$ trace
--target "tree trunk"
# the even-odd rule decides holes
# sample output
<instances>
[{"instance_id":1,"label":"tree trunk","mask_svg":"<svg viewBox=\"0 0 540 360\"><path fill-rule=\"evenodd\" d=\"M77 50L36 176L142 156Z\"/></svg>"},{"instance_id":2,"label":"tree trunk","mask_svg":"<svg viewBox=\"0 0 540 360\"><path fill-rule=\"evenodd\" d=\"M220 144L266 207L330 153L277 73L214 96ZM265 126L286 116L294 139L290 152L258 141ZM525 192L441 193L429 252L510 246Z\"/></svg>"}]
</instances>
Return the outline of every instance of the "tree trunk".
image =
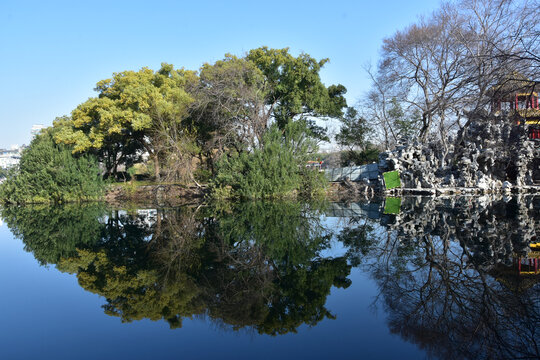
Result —
<instances>
[{"instance_id":1,"label":"tree trunk","mask_svg":"<svg viewBox=\"0 0 540 360\"><path fill-rule=\"evenodd\" d=\"M155 152L154 155L154 159L155 177L156 181L160 181L160 170L159 161L159 157L157 152Z\"/></svg>"},{"instance_id":2,"label":"tree trunk","mask_svg":"<svg viewBox=\"0 0 540 360\"><path fill-rule=\"evenodd\" d=\"M419 137L420 137L422 143L425 143L430 129L432 120L431 115L424 113L423 112L422 117L422 127L420 131Z\"/></svg>"}]
</instances>

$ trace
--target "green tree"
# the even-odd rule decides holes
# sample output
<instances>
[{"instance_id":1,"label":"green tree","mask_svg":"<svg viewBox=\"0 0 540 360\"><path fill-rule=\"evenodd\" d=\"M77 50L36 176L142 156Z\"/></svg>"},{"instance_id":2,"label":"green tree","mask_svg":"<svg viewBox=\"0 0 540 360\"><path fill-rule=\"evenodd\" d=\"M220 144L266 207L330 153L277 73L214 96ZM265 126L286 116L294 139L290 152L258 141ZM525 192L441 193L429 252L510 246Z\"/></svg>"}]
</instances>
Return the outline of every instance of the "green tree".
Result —
<instances>
[{"instance_id":1,"label":"green tree","mask_svg":"<svg viewBox=\"0 0 540 360\"><path fill-rule=\"evenodd\" d=\"M308 123L313 132L318 138L327 139L324 129L316 125L313 118L339 117L343 115L343 110L347 105L344 96L346 89L343 85L332 85L327 87L322 83L319 73L322 68L330 59L323 59L318 61L307 54L303 53L296 57L291 55L288 48L280 49L273 49L266 47L261 47L248 52L246 58L254 63L262 72L268 85L268 90L265 101L280 129L284 129L287 124L292 121L302 119Z\"/></svg>"},{"instance_id":2,"label":"green tree","mask_svg":"<svg viewBox=\"0 0 540 360\"><path fill-rule=\"evenodd\" d=\"M368 144L367 137L370 131L370 129L365 119L359 115L357 110L352 107L348 107L344 116L340 118L341 124L340 132L335 136L336 142L341 146L346 147L352 150L356 149L361 150L365 149Z\"/></svg>"},{"instance_id":3,"label":"green tree","mask_svg":"<svg viewBox=\"0 0 540 360\"><path fill-rule=\"evenodd\" d=\"M395 97L390 100L390 106L388 110L388 115L389 119L394 125L395 132L398 137L403 138L409 138L415 135L418 131L420 120L421 115L418 111L414 111L409 114L405 112L400 104Z\"/></svg>"},{"instance_id":4,"label":"green tree","mask_svg":"<svg viewBox=\"0 0 540 360\"><path fill-rule=\"evenodd\" d=\"M23 151L18 169L11 170L5 182L0 185L0 199L6 203L52 202L57 203L69 201L80 201L98 199L102 195L104 188L97 162L94 157L85 155L79 156L73 156L70 148L63 145L57 145L54 140L56 129L48 128L35 137L28 148Z\"/></svg>"},{"instance_id":5,"label":"green tree","mask_svg":"<svg viewBox=\"0 0 540 360\"><path fill-rule=\"evenodd\" d=\"M378 149L372 147L372 146L368 140L368 136L371 132L371 129L366 120L360 115L356 109L352 107L348 107L344 116L340 118L341 124L340 132L335 137L337 144L347 149L341 153L341 161L342 165L346 166L352 163L359 165L377 161L379 152Z\"/></svg>"},{"instance_id":6,"label":"green tree","mask_svg":"<svg viewBox=\"0 0 540 360\"><path fill-rule=\"evenodd\" d=\"M305 53L295 58L286 49L271 49L264 47L250 51L246 56L241 58L228 54L224 58L211 65L207 63L201 67L198 85L189 90L195 100L191 115L198 132L200 142L214 173L214 159L218 159L225 151L233 149L236 153L240 153L262 147L263 135L274 120L282 131L290 121L300 121L308 125L310 136L321 139L327 139L324 128L316 125L314 118L340 117L346 104L343 94L347 91L342 85L326 87L321 81L319 74L322 67L328 60L317 61Z\"/></svg>"}]
</instances>

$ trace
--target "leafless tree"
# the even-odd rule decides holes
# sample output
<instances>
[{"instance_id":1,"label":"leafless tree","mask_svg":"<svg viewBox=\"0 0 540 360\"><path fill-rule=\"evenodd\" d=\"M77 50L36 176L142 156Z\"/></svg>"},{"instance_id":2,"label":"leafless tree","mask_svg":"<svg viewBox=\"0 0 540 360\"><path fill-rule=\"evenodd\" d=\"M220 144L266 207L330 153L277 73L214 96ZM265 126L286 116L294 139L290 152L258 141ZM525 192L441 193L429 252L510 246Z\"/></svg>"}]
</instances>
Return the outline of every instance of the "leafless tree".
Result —
<instances>
[{"instance_id":1,"label":"leafless tree","mask_svg":"<svg viewBox=\"0 0 540 360\"><path fill-rule=\"evenodd\" d=\"M431 130L435 129L439 131L441 138L445 138L447 129L453 124L448 123L449 112L453 111L456 96L461 88L463 68L462 62L464 49L456 43L449 30L452 19L442 12L437 12L428 20L422 19L419 24L415 24L403 31L399 31L392 37L384 40L382 60L379 66L379 76L392 85L390 91L409 107L418 109L421 114L422 126L420 130L420 138L425 141Z\"/></svg>"},{"instance_id":2,"label":"leafless tree","mask_svg":"<svg viewBox=\"0 0 540 360\"><path fill-rule=\"evenodd\" d=\"M227 55L225 59L217 62L213 65L205 64L200 71L200 81L191 91L195 99L191 112L194 120L206 134L198 134L200 138L204 139L202 146L207 153L218 157L225 149L233 147L242 152L242 147L255 147L260 144L262 136L270 120L273 107L265 105L267 86L261 72L255 65L245 59Z\"/></svg>"},{"instance_id":3,"label":"leafless tree","mask_svg":"<svg viewBox=\"0 0 540 360\"><path fill-rule=\"evenodd\" d=\"M489 112L488 105L494 95L492 90L497 87L511 92L517 90L504 85L506 83L529 78L533 80L540 75L538 59L528 55L538 53L538 32L540 3L536 0L531 1L501 0L486 0L480 1L464 0L459 2L457 7L446 6L444 11L460 20L453 25L452 32L459 42L465 48L465 61L464 86L460 96L464 99L463 110L477 114L481 112Z\"/></svg>"},{"instance_id":4,"label":"leafless tree","mask_svg":"<svg viewBox=\"0 0 540 360\"><path fill-rule=\"evenodd\" d=\"M370 124L375 125L374 130L374 136L380 141L384 143L384 147L388 149L391 143L395 143L398 140L394 126L389 116L387 108L391 96L389 84L384 78L380 78L373 71L370 66L366 66L365 69L372 81L372 88L367 94L361 103L360 107L367 118L370 119Z\"/></svg>"},{"instance_id":5,"label":"leafless tree","mask_svg":"<svg viewBox=\"0 0 540 360\"><path fill-rule=\"evenodd\" d=\"M430 134L436 134L441 141L445 141L449 132L468 125L469 113L489 112L490 96L493 88L518 73L523 77L534 79L539 75L538 39L539 7L538 0L461 0L445 3L429 17L424 18L384 40L381 59L376 76L372 74L373 88L369 95L371 101L378 101L379 114L384 114L384 102L395 96L407 109L417 109L421 115L420 140L426 141ZM382 131L387 132L392 129L387 122L379 120L380 125L390 128Z\"/></svg>"}]
</instances>

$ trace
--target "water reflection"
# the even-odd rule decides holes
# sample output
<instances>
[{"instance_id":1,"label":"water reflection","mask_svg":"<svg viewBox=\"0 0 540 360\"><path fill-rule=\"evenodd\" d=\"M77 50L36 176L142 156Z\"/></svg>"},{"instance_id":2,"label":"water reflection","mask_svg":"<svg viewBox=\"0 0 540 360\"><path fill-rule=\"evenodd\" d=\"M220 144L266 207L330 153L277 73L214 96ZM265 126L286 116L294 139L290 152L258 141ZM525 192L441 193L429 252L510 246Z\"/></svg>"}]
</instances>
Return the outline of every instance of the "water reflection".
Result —
<instances>
[{"instance_id":1,"label":"water reflection","mask_svg":"<svg viewBox=\"0 0 540 360\"><path fill-rule=\"evenodd\" d=\"M252 329L262 334L278 335L296 331L303 324L314 326L323 320L336 318L325 305L332 287L347 288L351 283L351 267L370 273L380 292L373 304L383 308L391 332L417 345L433 358L535 358L540 356L536 339L540 321L539 253L537 247L540 216L540 198L526 197L508 199L470 198L448 199L405 198L391 208L383 203L353 204L246 203L224 208L206 206L151 210L109 210L97 205L57 207L16 207L3 209L2 216L16 237L20 238L40 263L54 265L61 271L74 274L83 288L106 298L105 312L127 322L141 319L166 320L172 328L182 327L182 319L202 316L227 329ZM340 256L329 256L327 251L337 243L343 250ZM326 217L341 217L337 226Z\"/></svg>"},{"instance_id":2,"label":"water reflection","mask_svg":"<svg viewBox=\"0 0 540 360\"><path fill-rule=\"evenodd\" d=\"M332 286L347 287L351 283L347 278L351 268L345 257L325 257L320 254L329 247L331 235L321 224L321 211L316 207L293 203L245 203L230 211L207 208L186 208L152 211L110 211L100 213L96 207L83 208L69 206L55 209L14 207L3 210L3 217L16 236L23 240L27 249L43 264L54 264L61 271L75 274L83 288L106 298L105 313L119 317L126 322L145 318L168 321L172 328L182 327L182 318L205 315L222 325L238 329L248 327L262 333L276 335L295 331L302 324L315 325L323 319L335 317L324 307Z\"/></svg>"},{"instance_id":3,"label":"water reflection","mask_svg":"<svg viewBox=\"0 0 540 360\"><path fill-rule=\"evenodd\" d=\"M381 301L388 316L388 325L391 331L423 348L432 357L449 359L464 358L476 359L489 358L540 358L537 339L540 327L540 298L538 269L534 268L539 254L529 244L536 243L540 213L540 199L528 197L508 201L471 198L444 200L409 199L402 204L401 212L395 216L382 215L378 221L385 225L385 231L364 236L365 225L352 224L341 232L342 240L349 243L357 240L365 265L365 270L370 272L379 286ZM525 272L523 262L532 267Z\"/></svg>"}]
</instances>

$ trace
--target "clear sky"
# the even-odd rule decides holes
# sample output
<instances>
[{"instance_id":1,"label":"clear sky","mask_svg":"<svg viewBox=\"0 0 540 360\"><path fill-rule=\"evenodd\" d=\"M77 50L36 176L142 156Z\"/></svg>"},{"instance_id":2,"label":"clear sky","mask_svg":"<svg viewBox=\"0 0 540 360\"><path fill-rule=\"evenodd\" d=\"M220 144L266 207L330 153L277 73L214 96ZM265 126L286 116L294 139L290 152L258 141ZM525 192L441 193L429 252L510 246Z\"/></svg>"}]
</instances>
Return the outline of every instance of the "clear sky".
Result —
<instances>
[{"instance_id":1,"label":"clear sky","mask_svg":"<svg viewBox=\"0 0 540 360\"><path fill-rule=\"evenodd\" d=\"M0 132L0 148L29 142L31 126L35 124L51 125L55 117L69 114L78 104L95 95L93 89L97 81L110 77L113 72L138 69L144 66L157 69L162 61L190 69L198 69L202 63L218 61L227 52L240 55L251 49L264 45L275 48L289 47L294 55L305 52L318 59L331 58L321 73L325 85L341 83L348 88L348 104L354 104L370 86L362 66L369 62L376 64L382 40L415 21L418 16L428 14L438 7L440 0L330 1L201 1L52 1L0 0Z\"/></svg>"}]
</instances>

